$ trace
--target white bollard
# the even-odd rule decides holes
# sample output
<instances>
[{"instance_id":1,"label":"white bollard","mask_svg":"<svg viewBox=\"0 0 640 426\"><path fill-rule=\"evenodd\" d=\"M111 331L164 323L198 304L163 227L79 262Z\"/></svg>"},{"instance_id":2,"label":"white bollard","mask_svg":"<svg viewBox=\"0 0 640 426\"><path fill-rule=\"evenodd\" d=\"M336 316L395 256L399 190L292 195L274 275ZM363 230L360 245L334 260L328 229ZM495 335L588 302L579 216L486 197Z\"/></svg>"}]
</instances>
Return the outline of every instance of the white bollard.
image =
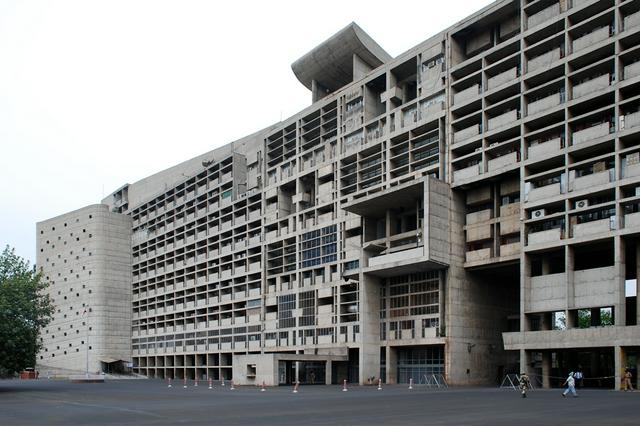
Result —
<instances>
[{"instance_id":1,"label":"white bollard","mask_svg":"<svg viewBox=\"0 0 640 426\"><path fill-rule=\"evenodd\" d=\"M263 380L261 387L261 392L265 392L266 391L265 387L265 383Z\"/></svg>"},{"instance_id":2,"label":"white bollard","mask_svg":"<svg viewBox=\"0 0 640 426\"><path fill-rule=\"evenodd\" d=\"M293 391L293 393L298 393L299 383L300 382L296 381Z\"/></svg>"},{"instance_id":3,"label":"white bollard","mask_svg":"<svg viewBox=\"0 0 640 426\"><path fill-rule=\"evenodd\" d=\"M171 378L168 378L168 386L166 387L170 388L172 387L171 380Z\"/></svg>"},{"instance_id":4,"label":"white bollard","mask_svg":"<svg viewBox=\"0 0 640 426\"><path fill-rule=\"evenodd\" d=\"M209 378L208 381L208 389L213 389L213 383L211 378Z\"/></svg>"},{"instance_id":5,"label":"white bollard","mask_svg":"<svg viewBox=\"0 0 640 426\"><path fill-rule=\"evenodd\" d=\"M378 386L377 390L379 391L382 390L382 383L380 378L378 381Z\"/></svg>"},{"instance_id":6,"label":"white bollard","mask_svg":"<svg viewBox=\"0 0 640 426\"><path fill-rule=\"evenodd\" d=\"M185 377L183 381L183 388L186 389L187 387L187 378Z\"/></svg>"},{"instance_id":7,"label":"white bollard","mask_svg":"<svg viewBox=\"0 0 640 426\"><path fill-rule=\"evenodd\" d=\"M408 389L411 390L413 389L413 380L414 379L410 378L409 385Z\"/></svg>"},{"instance_id":8,"label":"white bollard","mask_svg":"<svg viewBox=\"0 0 640 426\"><path fill-rule=\"evenodd\" d=\"M235 390L234 383L233 379L230 383L230 390Z\"/></svg>"},{"instance_id":9,"label":"white bollard","mask_svg":"<svg viewBox=\"0 0 640 426\"><path fill-rule=\"evenodd\" d=\"M347 380L345 380L347 379L343 380L343 387L342 391L345 392L348 390L347 387Z\"/></svg>"},{"instance_id":10,"label":"white bollard","mask_svg":"<svg viewBox=\"0 0 640 426\"><path fill-rule=\"evenodd\" d=\"M225 382L223 377L221 380L221 386L224 387L225 386Z\"/></svg>"}]
</instances>

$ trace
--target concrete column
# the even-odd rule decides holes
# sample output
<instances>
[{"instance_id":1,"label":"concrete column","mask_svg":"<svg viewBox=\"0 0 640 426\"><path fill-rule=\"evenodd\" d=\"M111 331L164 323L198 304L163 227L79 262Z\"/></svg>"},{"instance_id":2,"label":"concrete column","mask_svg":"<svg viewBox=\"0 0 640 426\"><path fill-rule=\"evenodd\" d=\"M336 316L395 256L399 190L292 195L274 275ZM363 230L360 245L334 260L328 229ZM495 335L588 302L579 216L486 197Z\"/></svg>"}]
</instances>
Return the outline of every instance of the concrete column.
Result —
<instances>
[{"instance_id":1,"label":"concrete column","mask_svg":"<svg viewBox=\"0 0 640 426\"><path fill-rule=\"evenodd\" d=\"M532 375L531 362L531 354L528 350L521 349L520 352L520 372L524 372L531 376Z\"/></svg>"},{"instance_id":2,"label":"concrete column","mask_svg":"<svg viewBox=\"0 0 640 426\"><path fill-rule=\"evenodd\" d=\"M614 238L614 253L615 277L612 278L619 280L616 292L617 298L617 303L614 309L614 324L618 326L626 325L626 309L625 286L625 251L624 240L619 236Z\"/></svg>"},{"instance_id":3,"label":"concrete column","mask_svg":"<svg viewBox=\"0 0 640 426\"><path fill-rule=\"evenodd\" d=\"M386 376L385 380L387 384L397 384L397 349L388 345L386 348Z\"/></svg>"},{"instance_id":4,"label":"concrete column","mask_svg":"<svg viewBox=\"0 0 640 426\"><path fill-rule=\"evenodd\" d=\"M542 382L543 388L551 388L551 382L550 375L551 377L552 357L552 353L549 351L544 351L542 354Z\"/></svg>"},{"instance_id":5,"label":"concrete column","mask_svg":"<svg viewBox=\"0 0 640 426\"><path fill-rule=\"evenodd\" d=\"M577 327L577 322L572 320L574 318L568 313L574 306L575 293L574 280L574 250L569 246L565 246L565 264L566 286L567 290L566 297L567 297L566 304L567 309L566 313L567 321L567 328L572 328Z\"/></svg>"},{"instance_id":6,"label":"concrete column","mask_svg":"<svg viewBox=\"0 0 640 426\"><path fill-rule=\"evenodd\" d=\"M640 325L640 262L640 243L636 245L636 325Z\"/></svg>"},{"instance_id":7,"label":"concrete column","mask_svg":"<svg viewBox=\"0 0 640 426\"><path fill-rule=\"evenodd\" d=\"M360 273L360 286L359 290L360 298L359 308L360 316L360 334L361 342L359 352L359 383L364 385L369 377L379 377L380 373L380 322L379 318L380 304L380 283L377 278L365 275Z\"/></svg>"},{"instance_id":8,"label":"concrete column","mask_svg":"<svg viewBox=\"0 0 640 426\"><path fill-rule=\"evenodd\" d=\"M294 383L299 382L300 368L300 362L296 361L295 364L295 378Z\"/></svg>"},{"instance_id":9,"label":"concrete column","mask_svg":"<svg viewBox=\"0 0 640 426\"><path fill-rule=\"evenodd\" d=\"M615 390L621 390L621 384L622 372L625 366L624 359L624 352L621 346L614 346L614 369L615 383L614 381Z\"/></svg>"},{"instance_id":10,"label":"concrete column","mask_svg":"<svg viewBox=\"0 0 640 426\"><path fill-rule=\"evenodd\" d=\"M328 385L332 384L332 362L333 361L330 360L326 361L325 370L325 384Z\"/></svg>"}]
</instances>

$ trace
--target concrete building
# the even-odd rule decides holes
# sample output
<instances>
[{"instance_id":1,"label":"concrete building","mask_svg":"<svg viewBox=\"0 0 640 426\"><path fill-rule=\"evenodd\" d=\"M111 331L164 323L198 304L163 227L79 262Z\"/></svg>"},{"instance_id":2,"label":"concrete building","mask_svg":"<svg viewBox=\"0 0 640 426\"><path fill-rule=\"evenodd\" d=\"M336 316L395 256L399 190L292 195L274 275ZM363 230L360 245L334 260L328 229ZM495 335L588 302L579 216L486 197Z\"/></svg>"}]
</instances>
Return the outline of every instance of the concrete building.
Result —
<instances>
[{"instance_id":1,"label":"concrete building","mask_svg":"<svg viewBox=\"0 0 640 426\"><path fill-rule=\"evenodd\" d=\"M525 370L545 384L571 370L582 369L590 385L617 386L623 366L637 367L640 333L637 291L640 221L640 4L636 1L500 0L393 59L354 23L292 64L295 75L312 93L312 105L280 123L120 189L101 202L119 224L130 222L131 241L119 254L131 258L125 298L131 298L130 355L136 371L152 377L232 379L242 384L308 382L422 381L441 373L451 385L493 384L507 374ZM47 363L64 357L53 334L54 323L45 335ZM54 265L42 261L43 251L37 262L58 288ZM111 229L120 236L119 225L105 222L101 236L108 245ZM39 234L38 250L49 250L45 234ZM78 270L79 259L64 266Z\"/></svg>"}]
</instances>

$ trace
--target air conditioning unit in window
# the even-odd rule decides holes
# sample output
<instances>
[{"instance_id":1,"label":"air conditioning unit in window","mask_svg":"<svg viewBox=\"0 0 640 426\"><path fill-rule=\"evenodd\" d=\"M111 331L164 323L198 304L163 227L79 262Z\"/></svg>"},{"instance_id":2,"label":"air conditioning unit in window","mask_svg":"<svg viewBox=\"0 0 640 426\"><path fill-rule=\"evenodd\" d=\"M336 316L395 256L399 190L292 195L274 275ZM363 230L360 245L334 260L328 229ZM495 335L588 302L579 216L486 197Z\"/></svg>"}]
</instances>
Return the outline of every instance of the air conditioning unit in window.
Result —
<instances>
[{"instance_id":1,"label":"air conditioning unit in window","mask_svg":"<svg viewBox=\"0 0 640 426\"><path fill-rule=\"evenodd\" d=\"M582 199L584 200L577 200L575 203L575 208L584 208L589 206L589 201L586 199Z\"/></svg>"},{"instance_id":2,"label":"air conditioning unit in window","mask_svg":"<svg viewBox=\"0 0 640 426\"><path fill-rule=\"evenodd\" d=\"M494 147L500 144L498 143L500 142L493 142L495 143L491 143L489 146L489 148Z\"/></svg>"},{"instance_id":3,"label":"air conditioning unit in window","mask_svg":"<svg viewBox=\"0 0 640 426\"><path fill-rule=\"evenodd\" d=\"M640 186L639 186L635 188L635 196L640 196Z\"/></svg>"},{"instance_id":4,"label":"air conditioning unit in window","mask_svg":"<svg viewBox=\"0 0 640 426\"><path fill-rule=\"evenodd\" d=\"M532 220L533 219L543 218L546 214L546 213L545 209L540 209L532 211L531 216Z\"/></svg>"}]
</instances>

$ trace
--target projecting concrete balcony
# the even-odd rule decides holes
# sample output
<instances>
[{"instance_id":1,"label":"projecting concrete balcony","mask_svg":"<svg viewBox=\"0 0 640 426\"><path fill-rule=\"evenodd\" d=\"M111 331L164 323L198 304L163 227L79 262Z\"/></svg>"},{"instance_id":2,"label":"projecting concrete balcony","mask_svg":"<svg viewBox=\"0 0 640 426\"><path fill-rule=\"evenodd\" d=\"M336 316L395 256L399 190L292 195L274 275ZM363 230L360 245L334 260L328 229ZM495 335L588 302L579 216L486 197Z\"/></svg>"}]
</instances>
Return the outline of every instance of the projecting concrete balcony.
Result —
<instances>
[{"instance_id":1,"label":"projecting concrete balcony","mask_svg":"<svg viewBox=\"0 0 640 426\"><path fill-rule=\"evenodd\" d=\"M625 66L624 68L624 72L623 73L624 79L630 79L639 75L640 75L640 60L638 61L633 63Z\"/></svg>"},{"instance_id":2,"label":"projecting concrete balcony","mask_svg":"<svg viewBox=\"0 0 640 426\"><path fill-rule=\"evenodd\" d=\"M303 192L305 193L299 193L292 196L292 202L295 203L301 203L299 202L309 203L311 200L311 194L307 192Z\"/></svg>"},{"instance_id":3,"label":"projecting concrete balcony","mask_svg":"<svg viewBox=\"0 0 640 426\"><path fill-rule=\"evenodd\" d=\"M488 119L487 124L487 130L494 130L501 127L511 124L512 126L520 117L519 110L515 109L502 114Z\"/></svg>"},{"instance_id":4,"label":"projecting concrete balcony","mask_svg":"<svg viewBox=\"0 0 640 426\"><path fill-rule=\"evenodd\" d=\"M640 126L640 111L634 113L628 114L624 116L624 129L632 128Z\"/></svg>"},{"instance_id":5,"label":"projecting concrete balcony","mask_svg":"<svg viewBox=\"0 0 640 426\"><path fill-rule=\"evenodd\" d=\"M492 248L483 248L483 249L471 251L467 251L465 254L465 259L466 263L471 263L484 261L488 261L492 256Z\"/></svg>"},{"instance_id":6,"label":"projecting concrete balcony","mask_svg":"<svg viewBox=\"0 0 640 426\"><path fill-rule=\"evenodd\" d=\"M629 31L634 29L640 27L640 12L636 12L632 14L624 17L623 24L623 30L625 31Z\"/></svg>"},{"instance_id":7,"label":"projecting concrete balcony","mask_svg":"<svg viewBox=\"0 0 640 426\"><path fill-rule=\"evenodd\" d=\"M603 267L599 268L592 268L584 270L578 270L574 272L574 301L575 306L611 306L617 303L616 297L616 293L620 285L619 278L616 277L617 272L615 267Z\"/></svg>"},{"instance_id":8,"label":"projecting concrete balcony","mask_svg":"<svg viewBox=\"0 0 640 426\"><path fill-rule=\"evenodd\" d=\"M479 124L476 124L458 131L455 131L453 135L454 143L458 143L476 136L481 133L481 128Z\"/></svg>"},{"instance_id":9,"label":"projecting concrete balcony","mask_svg":"<svg viewBox=\"0 0 640 426\"><path fill-rule=\"evenodd\" d=\"M436 102L424 107L420 109L420 120L429 121L430 118L439 115L445 108L444 102Z\"/></svg>"},{"instance_id":10,"label":"projecting concrete balcony","mask_svg":"<svg viewBox=\"0 0 640 426\"><path fill-rule=\"evenodd\" d=\"M317 341L318 339L318 344L331 344L333 340L333 336L331 335L326 335L324 336L318 336Z\"/></svg>"},{"instance_id":11,"label":"projecting concrete balcony","mask_svg":"<svg viewBox=\"0 0 640 426\"><path fill-rule=\"evenodd\" d=\"M506 204L500 207L500 217L502 218L515 216L519 217L520 213L520 204L518 203L513 203L509 204Z\"/></svg>"},{"instance_id":12,"label":"projecting concrete balcony","mask_svg":"<svg viewBox=\"0 0 640 426\"><path fill-rule=\"evenodd\" d=\"M531 189L525 201L532 202L537 201L549 198L561 194L561 187L560 183L556 183L544 186Z\"/></svg>"},{"instance_id":13,"label":"projecting concrete balcony","mask_svg":"<svg viewBox=\"0 0 640 426\"><path fill-rule=\"evenodd\" d=\"M557 273L531 277L529 294L526 298L526 310L535 312L561 310L566 304L566 296L567 292L566 285L566 273Z\"/></svg>"},{"instance_id":14,"label":"projecting concrete balcony","mask_svg":"<svg viewBox=\"0 0 640 426\"><path fill-rule=\"evenodd\" d=\"M520 231L520 220L519 215L513 215L503 218L501 218L500 223L500 235L505 235L517 233Z\"/></svg>"},{"instance_id":15,"label":"projecting concrete balcony","mask_svg":"<svg viewBox=\"0 0 640 426\"><path fill-rule=\"evenodd\" d=\"M573 179L570 183L570 188L575 191L577 191L592 188L592 187L602 185L610 182L612 174L609 170L605 170L607 171L594 173Z\"/></svg>"},{"instance_id":16,"label":"projecting concrete balcony","mask_svg":"<svg viewBox=\"0 0 640 426\"><path fill-rule=\"evenodd\" d=\"M562 52L559 47L552 50L541 55L535 57L531 59L527 62L527 67L529 74L539 70L547 68L557 61L562 58Z\"/></svg>"},{"instance_id":17,"label":"projecting concrete balcony","mask_svg":"<svg viewBox=\"0 0 640 426\"><path fill-rule=\"evenodd\" d=\"M488 172L493 172L509 166L516 165L519 161L518 152L512 152L492 159L488 161Z\"/></svg>"},{"instance_id":18,"label":"projecting concrete balcony","mask_svg":"<svg viewBox=\"0 0 640 426\"><path fill-rule=\"evenodd\" d=\"M491 219L492 213L492 209L483 210L466 214L466 225L472 225L478 223L487 221Z\"/></svg>"},{"instance_id":19,"label":"projecting concrete balcony","mask_svg":"<svg viewBox=\"0 0 640 426\"><path fill-rule=\"evenodd\" d=\"M635 212L637 213L629 213L624 216L624 229L640 228L640 212Z\"/></svg>"},{"instance_id":20,"label":"projecting concrete balcony","mask_svg":"<svg viewBox=\"0 0 640 426\"><path fill-rule=\"evenodd\" d=\"M480 170L481 164L476 164L465 168L454 171L454 182L458 182L475 177L476 176L480 175Z\"/></svg>"},{"instance_id":21,"label":"projecting concrete balcony","mask_svg":"<svg viewBox=\"0 0 640 426\"><path fill-rule=\"evenodd\" d=\"M436 64L436 65L428 68L420 72L420 82L423 87L434 88L441 83L440 78L442 74L443 68L442 64Z\"/></svg>"},{"instance_id":22,"label":"projecting concrete balcony","mask_svg":"<svg viewBox=\"0 0 640 426\"><path fill-rule=\"evenodd\" d=\"M486 240L492 237L491 229L491 225L487 224L488 225L478 225L467 227L466 232L466 242L469 242Z\"/></svg>"},{"instance_id":23,"label":"projecting concrete balcony","mask_svg":"<svg viewBox=\"0 0 640 426\"><path fill-rule=\"evenodd\" d=\"M490 78L487 81L487 86L488 90L490 90L500 86L514 80L518 78L518 71L517 66Z\"/></svg>"},{"instance_id":24,"label":"projecting concrete balcony","mask_svg":"<svg viewBox=\"0 0 640 426\"><path fill-rule=\"evenodd\" d=\"M604 89L610 86L610 74L603 74L603 75L596 77L577 85L573 86L573 99L577 99L587 95Z\"/></svg>"},{"instance_id":25,"label":"projecting concrete balcony","mask_svg":"<svg viewBox=\"0 0 640 426\"><path fill-rule=\"evenodd\" d=\"M453 101L454 105L459 105L477 97L481 92L481 88L480 84L477 84L458 92L453 95Z\"/></svg>"},{"instance_id":26,"label":"projecting concrete balcony","mask_svg":"<svg viewBox=\"0 0 640 426\"><path fill-rule=\"evenodd\" d=\"M249 219L250 221L260 219L262 215L261 212L261 210L257 209L258 210L253 210L249 212Z\"/></svg>"},{"instance_id":27,"label":"projecting concrete balcony","mask_svg":"<svg viewBox=\"0 0 640 426\"><path fill-rule=\"evenodd\" d=\"M590 235L608 232L611 230L611 221L609 218L598 220L572 225L572 235L574 238L578 238Z\"/></svg>"},{"instance_id":28,"label":"projecting concrete balcony","mask_svg":"<svg viewBox=\"0 0 640 426\"><path fill-rule=\"evenodd\" d=\"M527 105L527 115L533 115L542 112L559 105L562 103L562 99L560 93L556 93L552 95L532 102Z\"/></svg>"},{"instance_id":29,"label":"projecting concrete balcony","mask_svg":"<svg viewBox=\"0 0 640 426\"><path fill-rule=\"evenodd\" d=\"M552 243L560 241L562 236L562 232L561 228L555 228L553 229L536 232L532 232L528 234L528 246L547 243Z\"/></svg>"},{"instance_id":30,"label":"projecting concrete balcony","mask_svg":"<svg viewBox=\"0 0 640 426\"><path fill-rule=\"evenodd\" d=\"M332 176L333 174L333 165L332 163L321 167L318 170L318 178L321 178L327 176Z\"/></svg>"},{"instance_id":31,"label":"projecting concrete balcony","mask_svg":"<svg viewBox=\"0 0 640 426\"><path fill-rule=\"evenodd\" d=\"M573 132L572 139L574 145L602 137L608 135L610 132L610 123L606 122L585 129Z\"/></svg>"},{"instance_id":32,"label":"projecting concrete balcony","mask_svg":"<svg viewBox=\"0 0 640 426\"><path fill-rule=\"evenodd\" d=\"M638 176L640 176L640 165L639 163L635 163L629 164L627 163L623 169L623 177L626 178ZM628 163L628 158L627 161Z\"/></svg>"},{"instance_id":33,"label":"projecting concrete balcony","mask_svg":"<svg viewBox=\"0 0 640 426\"><path fill-rule=\"evenodd\" d=\"M534 145L529 146L527 151L529 160L533 160L544 157L550 154L554 153L558 153L562 148L562 141L560 137L558 137L542 143L538 143Z\"/></svg>"},{"instance_id":34,"label":"projecting concrete balcony","mask_svg":"<svg viewBox=\"0 0 640 426\"><path fill-rule=\"evenodd\" d=\"M610 37L610 30L608 25L603 27L599 28L574 40L572 44L572 50L574 53L594 45Z\"/></svg>"},{"instance_id":35,"label":"projecting concrete balcony","mask_svg":"<svg viewBox=\"0 0 640 426\"><path fill-rule=\"evenodd\" d=\"M506 244L500 246L500 257L515 256L520 254L521 252L521 245L518 241L517 243Z\"/></svg>"},{"instance_id":36,"label":"projecting concrete balcony","mask_svg":"<svg viewBox=\"0 0 640 426\"><path fill-rule=\"evenodd\" d=\"M530 29L534 27L552 19L556 17L560 14L560 3L556 3L532 15L527 18L527 29Z\"/></svg>"}]
</instances>

